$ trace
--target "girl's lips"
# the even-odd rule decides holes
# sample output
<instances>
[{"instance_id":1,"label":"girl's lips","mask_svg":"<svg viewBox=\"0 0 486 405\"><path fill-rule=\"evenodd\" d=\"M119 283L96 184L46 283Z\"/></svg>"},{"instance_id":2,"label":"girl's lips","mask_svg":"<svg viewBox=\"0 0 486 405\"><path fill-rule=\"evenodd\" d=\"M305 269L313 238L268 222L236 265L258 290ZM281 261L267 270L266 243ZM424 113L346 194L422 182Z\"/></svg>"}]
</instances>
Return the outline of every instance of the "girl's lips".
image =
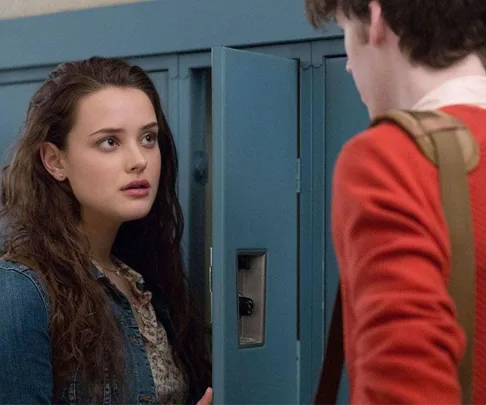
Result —
<instances>
[{"instance_id":1,"label":"girl's lips","mask_svg":"<svg viewBox=\"0 0 486 405\"><path fill-rule=\"evenodd\" d=\"M124 194L129 196L136 197L145 197L149 195L149 188L127 188L129 189L122 190Z\"/></svg>"},{"instance_id":2,"label":"girl's lips","mask_svg":"<svg viewBox=\"0 0 486 405\"><path fill-rule=\"evenodd\" d=\"M141 180L136 180L129 183L123 187L122 186L122 191L124 191L132 189L148 189L150 188L150 184L147 180L143 179Z\"/></svg>"}]
</instances>

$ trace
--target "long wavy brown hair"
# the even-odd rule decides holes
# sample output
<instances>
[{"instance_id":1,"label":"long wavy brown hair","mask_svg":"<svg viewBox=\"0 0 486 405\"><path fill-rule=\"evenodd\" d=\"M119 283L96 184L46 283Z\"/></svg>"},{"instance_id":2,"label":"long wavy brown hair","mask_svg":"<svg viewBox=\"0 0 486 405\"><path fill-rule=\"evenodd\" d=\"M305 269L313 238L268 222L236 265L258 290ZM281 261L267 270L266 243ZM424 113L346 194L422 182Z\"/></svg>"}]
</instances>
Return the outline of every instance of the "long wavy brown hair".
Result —
<instances>
[{"instance_id":1,"label":"long wavy brown hair","mask_svg":"<svg viewBox=\"0 0 486 405\"><path fill-rule=\"evenodd\" d=\"M108 86L139 89L149 97L153 105L160 128L158 140L161 153L162 167L158 192L152 209L145 218L123 224L114 243L113 254L142 274L154 297L162 298L169 309L175 331L171 344L176 357L184 360L193 395L200 395L211 382L211 366L205 337L208 330L197 312L197 306L190 293L182 259L181 240L183 229L183 216L176 192L177 182L177 159L173 137L161 107L161 103L153 82L140 67L130 65L121 59L93 57L87 60L62 64L53 71L32 98L27 113L22 136L2 176L2 205L0 219L6 223L3 246L7 258L30 266L40 274L47 288L51 302L50 327L53 353L54 401L58 400L70 379L76 374L90 386L94 397L98 398L107 368L113 379L123 385L124 369L121 333L110 307L104 286L90 274L89 242L81 230L81 208L73 193L68 181L58 182L46 171L40 157L40 147L45 142L51 142L61 150L65 150L68 135L74 124L77 106L81 98Z\"/></svg>"}]
</instances>

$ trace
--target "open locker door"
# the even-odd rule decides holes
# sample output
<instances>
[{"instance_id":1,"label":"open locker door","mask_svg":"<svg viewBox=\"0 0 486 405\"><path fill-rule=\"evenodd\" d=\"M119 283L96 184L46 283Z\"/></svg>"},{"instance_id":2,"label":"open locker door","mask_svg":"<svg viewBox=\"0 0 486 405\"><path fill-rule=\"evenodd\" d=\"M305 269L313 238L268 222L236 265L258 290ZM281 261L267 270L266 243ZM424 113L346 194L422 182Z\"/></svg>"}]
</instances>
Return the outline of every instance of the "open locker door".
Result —
<instances>
[{"instance_id":1,"label":"open locker door","mask_svg":"<svg viewBox=\"0 0 486 405\"><path fill-rule=\"evenodd\" d=\"M212 277L213 383L215 404L293 404L298 402L297 331L297 190L296 179L298 131L298 61L221 47L212 49L212 84L213 166Z\"/></svg>"}]
</instances>

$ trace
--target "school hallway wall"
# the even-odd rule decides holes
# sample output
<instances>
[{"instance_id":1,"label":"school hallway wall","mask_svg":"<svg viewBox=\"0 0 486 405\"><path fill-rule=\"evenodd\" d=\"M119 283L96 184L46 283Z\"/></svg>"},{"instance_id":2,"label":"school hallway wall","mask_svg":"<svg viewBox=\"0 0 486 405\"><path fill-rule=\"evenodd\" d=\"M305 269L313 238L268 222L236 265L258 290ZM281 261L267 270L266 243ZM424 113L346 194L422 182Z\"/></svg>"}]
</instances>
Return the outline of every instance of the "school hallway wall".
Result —
<instances>
[{"instance_id":1,"label":"school hallway wall","mask_svg":"<svg viewBox=\"0 0 486 405\"><path fill-rule=\"evenodd\" d=\"M31 16L81 9L115 5L140 2L148 0L2 0L0 3L0 19L8 19Z\"/></svg>"}]
</instances>

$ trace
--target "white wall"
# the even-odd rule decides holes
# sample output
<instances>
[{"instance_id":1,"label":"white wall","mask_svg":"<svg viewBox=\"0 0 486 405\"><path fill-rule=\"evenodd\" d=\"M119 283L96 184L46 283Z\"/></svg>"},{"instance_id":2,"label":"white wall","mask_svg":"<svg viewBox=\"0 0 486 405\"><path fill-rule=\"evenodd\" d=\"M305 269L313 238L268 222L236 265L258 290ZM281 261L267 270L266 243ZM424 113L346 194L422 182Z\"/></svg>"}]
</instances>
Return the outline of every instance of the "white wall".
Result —
<instances>
[{"instance_id":1,"label":"white wall","mask_svg":"<svg viewBox=\"0 0 486 405\"><path fill-rule=\"evenodd\" d=\"M0 19L6 19L51 13L62 11L72 10L86 8L126 3L132 3L146 1L148 0L0 0Z\"/></svg>"}]
</instances>

